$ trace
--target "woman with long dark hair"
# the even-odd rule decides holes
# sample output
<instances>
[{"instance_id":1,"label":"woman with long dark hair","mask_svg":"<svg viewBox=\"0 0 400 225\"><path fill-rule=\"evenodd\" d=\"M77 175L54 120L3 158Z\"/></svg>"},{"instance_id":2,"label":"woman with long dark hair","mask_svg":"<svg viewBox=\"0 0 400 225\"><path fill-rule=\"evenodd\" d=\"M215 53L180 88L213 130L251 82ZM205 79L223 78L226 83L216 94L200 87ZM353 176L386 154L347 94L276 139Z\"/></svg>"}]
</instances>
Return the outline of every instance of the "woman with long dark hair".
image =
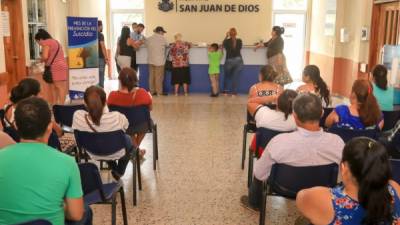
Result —
<instances>
[{"instance_id":1,"label":"woman with long dark hair","mask_svg":"<svg viewBox=\"0 0 400 225\"><path fill-rule=\"evenodd\" d=\"M364 137L351 139L344 147L340 169L343 184L335 188L317 187L303 190L298 193L296 201L298 210L314 225L338 224L345 225L379 225L400 224L400 198L399 200L400 187L397 183L391 180L392 174L388 155L384 146L374 140Z\"/></svg>"},{"instance_id":2,"label":"woman with long dark hair","mask_svg":"<svg viewBox=\"0 0 400 225\"><path fill-rule=\"evenodd\" d=\"M267 47L267 64L273 66L274 70L278 73L278 75L274 82L283 86L287 84L292 82L292 79L288 70L286 63L286 59L283 53L284 45L284 41L282 37L285 31L284 27L274 26L271 32L271 36L270 40L264 43L261 43L256 46L255 50L262 47Z\"/></svg>"},{"instance_id":3,"label":"woman with long dark hair","mask_svg":"<svg viewBox=\"0 0 400 225\"><path fill-rule=\"evenodd\" d=\"M394 107L393 105L394 99L394 88L388 85L387 72L387 68L383 65L376 65L373 70L372 73L373 91L374 95L377 99L379 106L380 104L381 110L388 111L393 111Z\"/></svg>"},{"instance_id":4,"label":"woman with long dark hair","mask_svg":"<svg viewBox=\"0 0 400 225\"><path fill-rule=\"evenodd\" d=\"M307 92L315 94L320 97L323 101L324 107L328 107L331 103L330 95L330 91L328 87L322 78L320 74L320 72L319 68L315 65L308 65L304 68L303 73L303 75L302 79L305 84L301 86L296 90L300 93L302 93Z\"/></svg>"},{"instance_id":5,"label":"woman with long dark hair","mask_svg":"<svg viewBox=\"0 0 400 225\"><path fill-rule=\"evenodd\" d=\"M121 33L118 42L117 46L116 59L117 65L118 65L120 69L126 68L132 68L132 64L136 64L136 57L135 48L141 47L133 40L130 37L131 32L129 26L125 26L121 29Z\"/></svg>"},{"instance_id":6,"label":"woman with long dark hair","mask_svg":"<svg viewBox=\"0 0 400 225\"><path fill-rule=\"evenodd\" d=\"M340 127L358 130L367 129L374 129L378 127L381 128L383 127L383 122L382 113L375 97L372 92L372 87L369 81L365 80L356 80L353 85L351 94L350 99L350 105L341 105L337 106L327 118L325 124L328 128L334 125Z\"/></svg>"}]
</instances>

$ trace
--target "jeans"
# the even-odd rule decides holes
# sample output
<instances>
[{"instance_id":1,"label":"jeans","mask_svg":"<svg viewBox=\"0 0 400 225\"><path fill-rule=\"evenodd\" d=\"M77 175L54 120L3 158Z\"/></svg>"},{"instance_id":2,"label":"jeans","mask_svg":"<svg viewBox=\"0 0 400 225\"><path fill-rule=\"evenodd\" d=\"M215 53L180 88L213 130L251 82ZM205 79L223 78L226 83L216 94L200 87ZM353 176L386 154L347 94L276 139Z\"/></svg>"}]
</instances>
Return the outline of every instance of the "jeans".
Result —
<instances>
[{"instance_id":1,"label":"jeans","mask_svg":"<svg viewBox=\"0 0 400 225\"><path fill-rule=\"evenodd\" d=\"M243 61L241 57L237 57L233 58L227 59L224 65L224 92L230 91L233 94L237 94L237 91L240 78L240 74L243 67Z\"/></svg>"},{"instance_id":2,"label":"jeans","mask_svg":"<svg viewBox=\"0 0 400 225\"><path fill-rule=\"evenodd\" d=\"M131 155L136 153L135 150L134 146L133 146L131 137L129 135L125 135L126 146L127 148L126 150L126 154L117 161L109 161L107 162L110 168L119 175L122 176L125 172L127 166L130 160L131 156Z\"/></svg>"},{"instance_id":3,"label":"jeans","mask_svg":"<svg viewBox=\"0 0 400 225\"><path fill-rule=\"evenodd\" d=\"M99 86L103 88L104 88L104 81L105 77L104 79L105 73L105 62L104 58L99 58Z\"/></svg>"},{"instance_id":4,"label":"jeans","mask_svg":"<svg viewBox=\"0 0 400 225\"><path fill-rule=\"evenodd\" d=\"M254 177L250 187L249 190L249 196L248 194L249 204L252 206L258 208L260 208L261 204L263 188L263 182Z\"/></svg>"},{"instance_id":5,"label":"jeans","mask_svg":"<svg viewBox=\"0 0 400 225\"><path fill-rule=\"evenodd\" d=\"M91 208L87 205L85 203L84 208L84 213L83 218L79 221L65 221L65 225L92 225L93 215Z\"/></svg>"}]
</instances>

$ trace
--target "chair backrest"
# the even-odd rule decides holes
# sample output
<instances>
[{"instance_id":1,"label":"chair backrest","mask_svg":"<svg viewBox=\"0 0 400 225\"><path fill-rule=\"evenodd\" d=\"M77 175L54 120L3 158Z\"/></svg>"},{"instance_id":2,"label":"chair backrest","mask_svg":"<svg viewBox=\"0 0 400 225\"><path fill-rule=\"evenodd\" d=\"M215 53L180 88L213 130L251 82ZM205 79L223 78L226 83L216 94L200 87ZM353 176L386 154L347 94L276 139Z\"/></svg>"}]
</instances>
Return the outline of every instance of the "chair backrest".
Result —
<instances>
[{"instance_id":1,"label":"chair backrest","mask_svg":"<svg viewBox=\"0 0 400 225\"><path fill-rule=\"evenodd\" d=\"M39 220L34 220L22 223L16 224L14 225L52 225L52 223L46 220L42 219L37 219Z\"/></svg>"},{"instance_id":2,"label":"chair backrest","mask_svg":"<svg viewBox=\"0 0 400 225\"><path fill-rule=\"evenodd\" d=\"M317 186L333 187L337 184L338 170L338 165L334 163L333 164L317 166L297 167L287 165L283 164L274 164L272 168L270 176L268 180L268 184L273 192L279 195L289 198L295 198L297 194L300 190Z\"/></svg>"},{"instance_id":3,"label":"chair backrest","mask_svg":"<svg viewBox=\"0 0 400 225\"><path fill-rule=\"evenodd\" d=\"M91 163L81 163L83 164L78 164L78 168L79 166L81 180L82 188L84 195L88 194L94 191L98 190L103 201L105 201L105 196L102 187L102 182L99 170L95 164Z\"/></svg>"},{"instance_id":4,"label":"chair backrest","mask_svg":"<svg viewBox=\"0 0 400 225\"><path fill-rule=\"evenodd\" d=\"M262 148L265 149L271 139L280 134L284 133L288 133L289 132L278 131L260 127L261 128L257 128L256 137L256 149Z\"/></svg>"},{"instance_id":5,"label":"chair backrest","mask_svg":"<svg viewBox=\"0 0 400 225\"><path fill-rule=\"evenodd\" d=\"M52 132L49 137L48 141L48 145L60 151L62 151L61 146L61 144L59 138L56 133L57 132L53 131Z\"/></svg>"},{"instance_id":6,"label":"chair backrest","mask_svg":"<svg viewBox=\"0 0 400 225\"><path fill-rule=\"evenodd\" d=\"M20 136L17 131L17 130L12 127L8 126L4 126L4 127L3 131L7 134L16 142L20 142Z\"/></svg>"},{"instance_id":7,"label":"chair backrest","mask_svg":"<svg viewBox=\"0 0 400 225\"><path fill-rule=\"evenodd\" d=\"M359 137L367 137L371 138L375 140L377 139L379 135L379 131L376 129L356 130L349 129L345 128L340 128L336 126L332 126L332 127L328 129L328 132L335 134L336 134L342 138L342 139L345 143L352 139L352 138Z\"/></svg>"},{"instance_id":8,"label":"chair backrest","mask_svg":"<svg viewBox=\"0 0 400 225\"><path fill-rule=\"evenodd\" d=\"M80 130L74 130L75 139L78 148L86 150L86 151L98 156L106 156L115 153L124 148L127 148L126 144L125 133L121 130L109 132L103 132L99 133L79 131Z\"/></svg>"},{"instance_id":9,"label":"chair backrest","mask_svg":"<svg viewBox=\"0 0 400 225\"><path fill-rule=\"evenodd\" d=\"M400 184L400 160L398 159L391 159L390 162L391 160L392 174L392 179L398 183Z\"/></svg>"},{"instance_id":10,"label":"chair backrest","mask_svg":"<svg viewBox=\"0 0 400 225\"><path fill-rule=\"evenodd\" d=\"M138 106L128 107L116 106L110 105L109 108L110 111L117 111L126 116L129 122L129 127L135 127L139 125L144 123L148 123L150 128L151 119L150 112L148 106Z\"/></svg>"},{"instance_id":11,"label":"chair backrest","mask_svg":"<svg viewBox=\"0 0 400 225\"><path fill-rule=\"evenodd\" d=\"M58 124L71 127L72 126L73 118L75 111L80 110L86 110L85 106L81 104L82 105L54 105L53 108L53 112L55 120Z\"/></svg>"},{"instance_id":12,"label":"chair backrest","mask_svg":"<svg viewBox=\"0 0 400 225\"><path fill-rule=\"evenodd\" d=\"M391 129L395 126L396 122L400 120L400 111L382 111L384 119L384 125L382 129L384 131L390 130Z\"/></svg>"},{"instance_id":13,"label":"chair backrest","mask_svg":"<svg viewBox=\"0 0 400 225\"><path fill-rule=\"evenodd\" d=\"M333 111L333 108L324 108L323 110L323 114L321 118L320 119L320 127L325 127L325 122L330 113Z\"/></svg>"},{"instance_id":14,"label":"chair backrest","mask_svg":"<svg viewBox=\"0 0 400 225\"><path fill-rule=\"evenodd\" d=\"M5 126L4 120L5 114L5 110L4 109L0 109L0 121L3 126L4 128Z\"/></svg>"}]
</instances>

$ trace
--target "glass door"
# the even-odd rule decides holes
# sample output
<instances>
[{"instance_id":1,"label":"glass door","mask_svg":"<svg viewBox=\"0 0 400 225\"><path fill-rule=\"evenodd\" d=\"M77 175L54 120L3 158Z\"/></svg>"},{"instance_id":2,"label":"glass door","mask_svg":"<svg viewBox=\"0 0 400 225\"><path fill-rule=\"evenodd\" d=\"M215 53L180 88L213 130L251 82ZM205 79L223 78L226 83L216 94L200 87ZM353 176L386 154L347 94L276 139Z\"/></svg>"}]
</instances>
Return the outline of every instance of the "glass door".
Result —
<instances>
[{"instance_id":1,"label":"glass door","mask_svg":"<svg viewBox=\"0 0 400 225\"><path fill-rule=\"evenodd\" d=\"M284 53L286 57L287 63L288 68L294 81L301 81L302 77L302 72L304 65L305 38L306 13L278 12L274 12L274 26L281 26L285 28L285 32L283 38L285 42L284 49Z\"/></svg>"}]
</instances>

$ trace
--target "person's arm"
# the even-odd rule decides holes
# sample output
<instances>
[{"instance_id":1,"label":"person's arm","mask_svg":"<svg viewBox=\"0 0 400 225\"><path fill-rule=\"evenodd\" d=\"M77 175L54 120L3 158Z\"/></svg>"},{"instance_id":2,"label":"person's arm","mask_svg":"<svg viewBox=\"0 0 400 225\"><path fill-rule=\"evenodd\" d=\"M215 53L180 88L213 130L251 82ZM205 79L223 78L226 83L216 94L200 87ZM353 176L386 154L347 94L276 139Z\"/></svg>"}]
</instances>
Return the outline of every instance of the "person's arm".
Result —
<instances>
[{"instance_id":1,"label":"person's arm","mask_svg":"<svg viewBox=\"0 0 400 225\"><path fill-rule=\"evenodd\" d=\"M267 147L260 158L255 162L254 167L254 177L261 181L264 181L269 177L273 164L275 164L275 162L272 157L270 152L271 148L269 148L270 144L269 143Z\"/></svg>"},{"instance_id":2,"label":"person's arm","mask_svg":"<svg viewBox=\"0 0 400 225\"><path fill-rule=\"evenodd\" d=\"M248 103L256 103L264 105L265 104L275 103L277 99L277 95L273 95L273 96L256 97L253 97L248 100Z\"/></svg>"},{"instance_id":3,"label":"person's arm","mask_svg":"<svg viewBox=\"0 0 400 225\"><path fill-rule=\"evenodd\" d=\"M45 45L43 46L42 46L41 61L42 62L46 62L48 60L49 56L50 47L46 45Z\"/></svg>"},{"instance_id":4,"label":"person's arm","mask_svg":"<svg viewBox=\"0 0 400 225\"><path fill-rule=\"evenodd\" d=\"M252 115L254 117L256 112L257 112L259 108L263 106L263 105L256 103L250 103L250 101L247 105L247 109L251 116Z\"/></svg>"},{"instance_id":5,"label":"person's arm","mask_svg":"<svg viewBox=\"0 0 400 225\"><path fill-rule=\"evenodd\" d=\"M83 196L80 174L77 164L73 158L68 158L69 162L69 167L70 171L65 171L69 179L64 199L64 210L66 219L74 221L78 221L82 219L84 212L84 204L82 196Z\"/></svg>"},{"instance_id":6,"label":"person's arm","mask_svg":"<svg viewBox=\"0 0 400 225\"><path fill-rule=\"evenodd\" d=\"M128 38L127 41L127 45L132 47L136 49L138 49L140 47L140 43L139 43L136 41L130 38Z\"/></svg>"},{"instance_id":7,"label":"person's arm","mask_svg":"<svg viewBox=\"0 0 400 225\"><path fill-rule=\"evenodd\" d=\"M339 122L339 117L337 113L336 113L334 109L328 116L325 121L325 126L328 128L332 127L335 123Z\"/></svg>"},{"instance_id":8,"label":"person's arm","mask_svg":"<svg viewBox=\"0 0 400 225\"><path fill-rule=\"evenodd\" d=\"M84 210L84 204L82 196L81 198L66 198L64 201L64 206L65 218L72 221L79 221L83 218Z\"/></svg>"},{"instance_id":9,"label":"person's arm","mask_svg":"<svg viewBox=\"0 0 400 225\"><path fill-rule=\"evenodd\" d=\"M62 128L54 121L52 121L53 130L55 131L58 137L61 137L63 134Z\"/></svg>"},{"instance_id":10,"label":"person's arm","mask_svg":"<svg viewBox=\"0 0 400 225\"><path fill-rule=\"evenodd\" d=\"M331 200L332 196L329 189L325 187L316 187L302 190L297 194L296 199L296 203L297 209L301 212L303 216L310 220L311 223L316 225L321 224L329 224L333 220L334 216L334 211Z\"/></svg>"},{"instance_id":11,"label":"person's arm","mask_svg":"<svg viewBox=\"0 0 400 225\"><path fill-rule=\"evenodd\" d=\"M100 46L101 50L103 53L105 64L108 64L108 56L105 45L104 41L100 41Z\"/></svg>"},{"instance_id":12,"label":"person's arm","mask_svg":"<svg viewBox=\"0 0 400 225\"><path fill-rule=\"evenodd\" d=\"M243 46L243 43L241 39L238 39L237 42L238 42L236 48L239 50L241 50Z\"/></svg>"}]
</instances>

